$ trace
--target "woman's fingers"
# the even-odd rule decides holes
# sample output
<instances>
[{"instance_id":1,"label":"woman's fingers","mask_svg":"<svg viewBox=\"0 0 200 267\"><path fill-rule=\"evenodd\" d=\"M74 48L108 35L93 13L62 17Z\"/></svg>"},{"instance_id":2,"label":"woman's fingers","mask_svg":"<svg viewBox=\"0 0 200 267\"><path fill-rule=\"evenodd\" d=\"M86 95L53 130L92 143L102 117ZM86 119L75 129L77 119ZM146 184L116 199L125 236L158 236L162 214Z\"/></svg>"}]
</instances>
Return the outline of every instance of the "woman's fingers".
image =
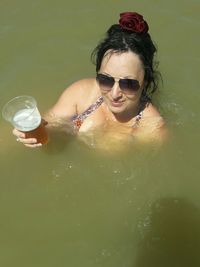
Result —
<instances>
[{"instance_id":1,"label":"woman's fingers","mask_svg":"<svg viewBox=\"0 0 200 267\"><path fill-rule=\"evenodd\" d=\"M19 137L18 136L17 141L22 143L25 144L32 145L37 143L37 139L33 138L23 138Z\"/></svg>"},{"instance_id":2,"label":"woman's fingers","mask_svg":"<svg viewBox=\"0 0 200 267\"><path fill-rule=\"evenodd\" d=\"M21 132L14 128L12 132L13 132L13 136L14 135L18 138L25 138L25 133Z\"/></svg>"},{"instance_id":3,"label":"woman's fingers","mask_svg":"<svg viewBox=\"0 0 200 267\"><path fill-rule=\"evenodd\" d=\"M27 147L34 148L43 146L42 145L41 143L37 143L37 139L35 138L26 138L26 134L16 129L13 129L13 134L16 138L16 141L21 143L25 145Z\"/></svg>"},{"instance_id":4,"label":"woman's fingers","mask_svg":"<svg viewBox=\"0 0 200 267\"><path fill-rule=\"evenodd\" d=\"M43 145L40 143L36 143L38 144L23 144L27 147L32 148L41 147Z\"/></svg>"}]
</instances>

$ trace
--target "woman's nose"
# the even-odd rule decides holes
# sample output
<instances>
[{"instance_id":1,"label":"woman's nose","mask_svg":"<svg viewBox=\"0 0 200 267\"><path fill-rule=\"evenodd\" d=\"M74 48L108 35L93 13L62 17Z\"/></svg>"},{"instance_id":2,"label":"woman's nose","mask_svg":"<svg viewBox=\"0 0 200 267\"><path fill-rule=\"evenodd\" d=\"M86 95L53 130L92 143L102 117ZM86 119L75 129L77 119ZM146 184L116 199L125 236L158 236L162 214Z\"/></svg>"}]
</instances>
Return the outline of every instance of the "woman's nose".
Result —
<instances>
[{"instance_id":1,"label":"woman's nose","mask_svg":"<svg viewBox=\"0 0 200 267\"><path fill-rule=\"evenodd\" d=\"M119 86L119 84L116 80L115 83L113 86L113 87L111 91L111 95L114 100L115 100L119 98L121 98L122 94L121 90Z\"/></svg>"}]
</instances>

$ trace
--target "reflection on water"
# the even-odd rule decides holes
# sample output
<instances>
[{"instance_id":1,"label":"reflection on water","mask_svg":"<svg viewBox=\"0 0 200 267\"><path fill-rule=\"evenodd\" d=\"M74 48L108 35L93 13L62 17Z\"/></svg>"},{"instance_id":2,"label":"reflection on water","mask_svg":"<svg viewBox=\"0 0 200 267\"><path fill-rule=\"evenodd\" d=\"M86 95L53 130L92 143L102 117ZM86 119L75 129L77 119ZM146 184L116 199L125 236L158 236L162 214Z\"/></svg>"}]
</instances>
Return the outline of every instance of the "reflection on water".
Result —
<instances>
[{"instance_id":1,"label":"reflection on water","mask_svg":"<svg viewBox=\"0 0 200 267\"><path fill-rule=\"evenodd\" d=\"M166 119L171 132L171 138L164 147L148 146L131 146L126 151L103 152L63 133L52 134L52 143L41 149L28 149L17 143L11 135L11 127L0 120L0 158L0 184L1 235L0 246L0 266L53 267L57 266L84 267L161 267L170 266L175 267L200 266L199 252L200 246L199 211L200 207L199 186L199 100L197 72L199 68L197 55L199 39L198 33L199 3L195 1L184 1L177 1L177 11L172 1L154 3L153 1L135 2L134 9L144 14L151 26L151 32L158 46L161 71L163 75L164 85L156 100L163 115ZM116 22L116 14L122 11L133 10L133 2L118 3L108 0L106 6L103 1L54 2L40 1L29 2L22 0L16 3L2 1L0 11L0 44L2 53L0 64L0 89L1 93L0 102L1 106L14 96L24 94L32 95L37 99L40 110L44 111L52 105L66 85L77 79L93 75L95 70L89 61L91 52L108 25Z\"/></svg>"}]
</instances>

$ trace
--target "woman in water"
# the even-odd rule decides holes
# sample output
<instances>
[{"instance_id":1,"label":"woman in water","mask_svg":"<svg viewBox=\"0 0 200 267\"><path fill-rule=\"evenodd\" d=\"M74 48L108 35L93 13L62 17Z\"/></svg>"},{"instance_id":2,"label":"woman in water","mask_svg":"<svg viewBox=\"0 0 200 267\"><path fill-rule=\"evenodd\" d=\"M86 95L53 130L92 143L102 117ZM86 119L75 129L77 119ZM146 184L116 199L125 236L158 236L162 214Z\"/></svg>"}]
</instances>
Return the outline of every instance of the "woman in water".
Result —
<instances>
[{"instance_id":1,"label":"woman in water","mask_svg":"<svg viewBox=\"0 0 200 267\"><path fill-rule=\"evenodd\" d=\"M98 44L92 55L96 65L96 77L81 80L74 83L65 90L60 97L55 105L48 111L44 117L48 124L47 128L56 127L56 125L62 125L80 136L84 133L93 133L102 132L101 137L101 143L103 138L111 141L115 138L120 141L133 139L143 142L162 141L166 135L166 130L164 121L156 108L152 105L152 95L157 90L158 84L158 73L155 68L154 58L156 49L148 32L149 28L147 23L140 14L133 12L120 13L119 23L111 26L108 30L105 39ZM25 138L25 134L15 129L14 128L13 133L21 143L29 147L36 147L41 146L35 138Z\"/></svg>"}]
</instances>

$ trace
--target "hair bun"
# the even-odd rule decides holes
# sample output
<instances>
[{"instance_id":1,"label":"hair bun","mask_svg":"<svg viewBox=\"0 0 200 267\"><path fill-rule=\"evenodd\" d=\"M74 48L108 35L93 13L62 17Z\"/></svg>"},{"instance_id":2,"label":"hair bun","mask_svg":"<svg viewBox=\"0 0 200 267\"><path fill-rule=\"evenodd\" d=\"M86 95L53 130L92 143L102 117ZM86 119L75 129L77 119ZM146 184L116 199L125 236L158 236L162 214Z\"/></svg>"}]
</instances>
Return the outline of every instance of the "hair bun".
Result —
<instances>
[{"instance_id":1,"label":"hair bun","mask_svg":"<svg viewBox=\"0 0 200 267\"><path fill-rule=\"evenodd\" d=\"M114 35L119 32L122 32L122 30L119 24L115 24L113 25L109 28L107 32L108 36L110 36Z\"/></svg>"}]
</instances>

